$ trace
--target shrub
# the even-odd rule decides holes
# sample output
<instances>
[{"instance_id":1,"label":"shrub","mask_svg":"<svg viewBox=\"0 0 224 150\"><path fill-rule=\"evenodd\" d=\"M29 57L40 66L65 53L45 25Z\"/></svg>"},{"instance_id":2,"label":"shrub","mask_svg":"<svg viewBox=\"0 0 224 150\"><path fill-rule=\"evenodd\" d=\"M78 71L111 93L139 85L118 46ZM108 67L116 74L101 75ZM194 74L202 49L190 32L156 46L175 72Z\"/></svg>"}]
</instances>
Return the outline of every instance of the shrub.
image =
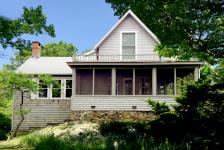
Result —
<instances>
[{"instance_id":1,"label":"shrub","mask_svg":"<svg viewBox=\"0 0 224 150\"><path fill-rule=\"evenodd\" d=\"M224 120L224 84L219 84L211 85L211 80L201 80L195 83L191 82L189 83L182 88L180 96L176 98L177 105L173 106L174 108L173 112L170 111L164 103L160 104L158 102L152 103L150 100L149 103L153 108L154 113L157 114L157 119L150 123L150 134L158 140L164 140L168 137L169 141L177 142L181 142L183 141L188 142L192 142L193 148L198 149L224 149L224 136L223 132Z\"/></svg>"},{"instance_id":2,"label":"shrub","mask_svg":"<svg viewBox=\"0 0 224 150\"><path fill-rule=\"evenodd\" d=\"M11 129L11 119L0 113L0 140L4 140L7 139L7 135L10 131Z\"/></svg>"}]
</instances>

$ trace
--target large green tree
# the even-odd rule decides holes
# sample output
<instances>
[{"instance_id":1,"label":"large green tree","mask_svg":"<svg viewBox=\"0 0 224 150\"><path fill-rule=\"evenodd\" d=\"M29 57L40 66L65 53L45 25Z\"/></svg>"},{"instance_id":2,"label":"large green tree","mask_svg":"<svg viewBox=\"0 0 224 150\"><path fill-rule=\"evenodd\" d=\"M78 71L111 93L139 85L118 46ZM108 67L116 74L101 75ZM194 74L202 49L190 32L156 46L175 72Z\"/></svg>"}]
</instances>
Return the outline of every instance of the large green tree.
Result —
<instances>
[{"instance_id":1,"label":"large green tree","mask_svg":"<svg viewBox=\"0 0 224 150\"><path fill-rule=\"evenodd\" d=\"M32 35L37 35L47 33L49 36L54 37L55 35L54 27L51 23L51 25L47 25L47 17L43 14L41 5L35 8L30 8L24 7L23 9L23 13L19 18L15 19L11 19L5 16L0 16L0 44L3 48L12 47L16 49L21 51L30 47L31 43L30 41L23 38L22 36L27 34Z\"/></svg>"},{"instance_id":2,"label":"large green tree","mask_svg":"<svg viewBox=\"0 0 224 150\"><path fill-rule=\"evenodd\" d=\"M48 56L63 57L67 57L72 56L77 53L77 48L72 44L61 41L59 42L55 42L46 44L42 46L41 52L41 56ZM11 64L7 66L15 69L25 62L30 56L31 58L31 48L29 49L25 49L22 51L15 51L15 57L11 58Z\"/></svg>"},{"instance_id":3,"label":"large green tree","mask_svg":"<svg viewBox=\"0 0 224 150\"><path fill-rule=\"evenodd\" d=\"M213 63L217 60L215 59L224 57L224 4L223 0L169 0L165 1L153 0L106 0L106 2L110 4L114 10L116 15L121 17L129 8L157 35L161 42L157 49L160 55L168 57L174 57L182 59L188 59L192 57L196 57L203 60Z\"/></svg>"}]
</instances>

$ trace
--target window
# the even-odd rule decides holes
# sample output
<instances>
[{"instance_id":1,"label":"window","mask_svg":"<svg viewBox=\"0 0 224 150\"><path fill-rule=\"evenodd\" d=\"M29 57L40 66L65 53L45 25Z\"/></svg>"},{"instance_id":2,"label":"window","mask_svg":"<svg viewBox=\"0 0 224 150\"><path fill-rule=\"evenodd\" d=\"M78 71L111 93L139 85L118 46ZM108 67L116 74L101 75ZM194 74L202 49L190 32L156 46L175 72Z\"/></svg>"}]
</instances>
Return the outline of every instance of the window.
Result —
<instances>
[{"instance_id":1,"label":"window","mask_svg":"<svg viewBox=\"0 0 224 150\"><path fill-rule=\"evenodd\" d=\"M151 95L152 93L152 70L150 69L136 69L135 72L135 94L138 95Z\"/></svg>"},{"instance_id":2,"label":"window","mask_svg":"<svg viewBox=\"0 0 224 150\"><path fill-rule=\"evenodd\" d=\"M45 84L44 83L42 80L39 80L39 88L38 97L41 98L48 98L48 86Z\"/></svg>"},{"instance_id":3,"label":"window","mask_svg":"<svg viewBox=\"0 0 224 150\"><path fill-rule=\"evenodd\" d=\"M135 59L135 49L136 45L135 40L135 33L122 33L122 59Z\"/></svg>"},{"instance_id":4,"label":"window","mask_svg":"<svg viewBox=\"0 0 224 150\"><path fill-rule=\"evenodd\" d=\"M52 98L61 98L61 90L62 92L61 87L61 80L55 80L52 84Z\"/></svg>"},{"instance_id":5,"label":"window","mask_svg":"<svg viewBox=\"0 0 224 150\"><path fill-rule=\"evenodd\" d=\"M116 94L119 95L132 95L133 93L133 70L131 69L126 69L120 70L122 69L117 69L116 74Z\"/></svg>"},{"instance_id":6,"label":"window","mask_svg":"<svg viewBox=\"0 0 224 150\"><path fill-rule=\"evenodd\" d=\"M66 80L65 85L66 83L65 88L65 97L67 98L71 98L72 94L72 80Z\"/></svg>"},{"instance_id":7,"label":"window","mask_svg":"<svg viewBox=\"0 0 224 150\"><path fill-rule=\"evenodd\" d=\"M96 95L111 95L111 69L96 69L95 72L94 93Z\"/></svg>"},{"instance_id":8,"label":"window","mask_svg":"<svg viewBox=\"0 0 224 150\"><path fill-rule=\"evenodd\" d=\"M157 69L157 94L160 95L173 95L174 93L174 69Z\"/></svg>"},{"instance_id":9,"label":"window","mask_svg":"<svg viewBox=\"0 0 224 150\"><path fill-rule=\"evenodd\" d=\"M91 69L77 69L76 72L76 94L79 95L92 95L93 79L93 70Z\"/></svg>"}]
</instances>

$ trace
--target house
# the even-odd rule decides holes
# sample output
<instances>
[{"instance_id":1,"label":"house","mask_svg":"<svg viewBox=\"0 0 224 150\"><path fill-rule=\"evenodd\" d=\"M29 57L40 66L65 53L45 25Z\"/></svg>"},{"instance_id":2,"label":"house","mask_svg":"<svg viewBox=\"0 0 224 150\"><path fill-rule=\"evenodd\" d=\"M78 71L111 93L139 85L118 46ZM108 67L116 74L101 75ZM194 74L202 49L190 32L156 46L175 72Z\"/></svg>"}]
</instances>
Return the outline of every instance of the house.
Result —
<instances>
[{"instance_id":1,"label":"house","mask_svg":"<svg viewBox=\"0 0 224 150\"><path fill-rule=\"evenodd\" d=\"M44 127L50 124L62 123L66 120L74 119L83 113L88 112L149 112L150 108L145 100L149 98L169 103L174 103L174 98L178 93L178 85L179 79L194 80L198 80L199 76L199 68L202 62L193 59L189 61L181 61L160 57L154 50L156 45L160 43L158 39L130 9L95 46L93 50L82 55L77 55L73 57L40 57L41 51L40 43L36 42L32 42L32 56L16 71L33 75L42 74L48 74L54 76L60 86L56 85L46 86L40 83L42 81L36 78L32 79L40 84L40 92L37 94L27 93L24 102L24 108L31 111L25 115L25 119L20 130L29 130L33 128ZM13 116L12 128L15 129L20 117L15 114L19 108L19 104L22 94L16 91L14 95Z\"/></svg>"}]
</instances>

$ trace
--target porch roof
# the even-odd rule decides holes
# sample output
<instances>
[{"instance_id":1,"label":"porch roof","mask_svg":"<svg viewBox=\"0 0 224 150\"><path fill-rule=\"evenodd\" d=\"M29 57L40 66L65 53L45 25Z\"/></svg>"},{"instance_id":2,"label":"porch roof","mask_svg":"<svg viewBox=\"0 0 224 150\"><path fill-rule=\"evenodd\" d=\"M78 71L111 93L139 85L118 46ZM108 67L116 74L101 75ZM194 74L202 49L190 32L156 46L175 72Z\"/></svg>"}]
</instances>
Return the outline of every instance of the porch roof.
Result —
<instances>
[{"instance_id":1,"label":"porch roof","mask_svg":"<svg viewBox=\"0 0 224 150\"><path fill-rule=\"evenodd\" d=\"M165 62L157 61L151 61L153 62L145 61L134 61L124 62L120 61L114 62L78 62L70 61L72 62L67 62L68 66L72 67L81 66L168 66L173 65L178 66L185 65L200 66L204 64L203 62L199 61L163 61Z\"/></svg>"}]
</instances>

